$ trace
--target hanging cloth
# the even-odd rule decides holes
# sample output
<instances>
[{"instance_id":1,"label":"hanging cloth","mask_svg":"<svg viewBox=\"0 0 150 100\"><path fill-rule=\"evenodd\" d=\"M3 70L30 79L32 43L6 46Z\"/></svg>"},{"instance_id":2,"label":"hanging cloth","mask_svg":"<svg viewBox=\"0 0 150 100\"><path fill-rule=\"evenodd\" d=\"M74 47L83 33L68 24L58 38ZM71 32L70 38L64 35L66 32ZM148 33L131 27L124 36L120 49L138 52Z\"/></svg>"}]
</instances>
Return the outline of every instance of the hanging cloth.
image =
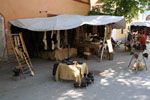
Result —
<instances>
[{"instance_id":1,"label":"hanging cloth","mask_svg":"<svg viewBox=\"0 0 150 100\"><path fill-rule=\"evenodd\" d=\"M55 48L53 37L53 33L54 34L52 30L51 36L52 46L53 47L51 47L53 51Z\"/></svg>"},{"instance_id":2,"label":"hanging cloth","mask_svg":"<svg viewBox=\"0 0 150 100\"><path fill-rule=\"evenodd\" d=\"M65 37L64 44L67 45L68 45L68 37L67 30L65 30Z\"/></svg>"},{"instance_id":3,"label":"hanging cloth","mask_svg":"<svg viewBox=\"0 0 150 100\"><path fill-rule=\"evenodd\" d=\"M57 40L57 48L60 49L61 49L60 46L60 31L58 29L57 34L57 38L56 36Z\"/></svg>"},{"instance_id":4,"label":"hanging cloth","mask_svg":"<svg viewBox=\"0 0 150 100\"><path fill-rule=\"evenodd\" d=\"M97 28L97 26L93 26L92 29L92 33L96 34L95 33L97 34L98 33Z\"/></svg>"},{"instance_id":5,"label":"hanging cloth","mask_svg":"<svg viewBox=\"0 0 150 100\"><path fill-rule=\"evenodd\" d=\"M44 50L47 50L48 49L47 44L46 34L48 33L44 32L43 42L44 44Z\"/></svg>"}]
</instances>

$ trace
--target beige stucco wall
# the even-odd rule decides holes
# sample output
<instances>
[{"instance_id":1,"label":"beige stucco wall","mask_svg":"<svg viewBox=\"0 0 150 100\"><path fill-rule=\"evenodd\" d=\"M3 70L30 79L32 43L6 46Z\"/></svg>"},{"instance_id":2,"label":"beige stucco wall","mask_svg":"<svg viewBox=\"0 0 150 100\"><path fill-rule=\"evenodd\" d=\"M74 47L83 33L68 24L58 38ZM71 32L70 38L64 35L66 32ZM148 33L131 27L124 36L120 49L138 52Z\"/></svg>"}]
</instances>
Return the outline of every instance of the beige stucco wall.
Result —
<instances>
[{"instance_id":1,"label":"beige stucco wall","mask_svg":"<svg viewBox=\"0 0 150 100\"><path fill-rule=\"evenodd\" d=\"M123 33L122 35L121 29L117 29L116 32L116 39L119 40L125 40L123 39L127 38L128 34L127 33L127 29L125 29L124 28Z\"/></svg>"},{"instance_id":2,"label":"beige stucco wall","mask_svg":"<svg viewBox=\"0 0 150 100\"><path fill-rule=\"evenodd\" d=\"M128 35L128 33L130 30L129 29L130 23L126 23L126 27L127 28L123 29L123 35L121 29L117 29L116 32L116 39L119 40L126 40Z\"/></svg>"},{"instance_id":3,"label":"beige stucco wall","mask_svg":"<svg viewBox=\"0 0 150 100\"><path fill-rule=\"evenodd\" d=\"M72 0L0 0L0 14L1 12L4 16L6 21L6 23L10 20L24 18L42 17L47 17L47 14L75 14L86 15L88 12L90 8L90 5L79 2ZM39 11L42 11L42 13L39 13ZM47 13L45 12L46 10L47 12Z\"/></svg>"},{"instance_id":4,"label":"beige stucco wall","mask_svg":"<svg viewBox=\"0 0 150 100\"><path fill-rule=\"evenodd\" d=\"M79 2L79 0L75 1L77 0L0 0L0 12L5 18L5 25L9 32L8 25L8 21L10 20L26 18L46 17L47 17L47 14L72 14L87 15L89 10L90 10L90 4L82 3L84 2ZM12 54L13 53L12 49L8 48L6 49L8 49L8 54ZM10 45L9 41L7 41L7 47ZM41 14L40 12L41 10ZM1 39L0 41L1 43Z\"/></svg>"}]
</instances>

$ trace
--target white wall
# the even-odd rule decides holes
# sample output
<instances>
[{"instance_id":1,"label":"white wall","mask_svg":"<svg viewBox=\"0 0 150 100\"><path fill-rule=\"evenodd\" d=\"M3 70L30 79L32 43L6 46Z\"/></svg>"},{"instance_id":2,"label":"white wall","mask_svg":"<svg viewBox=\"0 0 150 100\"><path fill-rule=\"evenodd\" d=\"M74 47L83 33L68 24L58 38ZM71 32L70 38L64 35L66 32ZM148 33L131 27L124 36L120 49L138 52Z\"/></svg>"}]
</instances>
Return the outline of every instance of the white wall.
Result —
<instances>
[{"instance_id":1,"label":"white wall","mask_svg":"<svg viewBox=\"0 0 150 100\"><path fill-rule=\"evenodd\" d=\"M116 39L116 29L113 29L112 32L112 37L115 41Z\"/></svg>"}]
</instances>

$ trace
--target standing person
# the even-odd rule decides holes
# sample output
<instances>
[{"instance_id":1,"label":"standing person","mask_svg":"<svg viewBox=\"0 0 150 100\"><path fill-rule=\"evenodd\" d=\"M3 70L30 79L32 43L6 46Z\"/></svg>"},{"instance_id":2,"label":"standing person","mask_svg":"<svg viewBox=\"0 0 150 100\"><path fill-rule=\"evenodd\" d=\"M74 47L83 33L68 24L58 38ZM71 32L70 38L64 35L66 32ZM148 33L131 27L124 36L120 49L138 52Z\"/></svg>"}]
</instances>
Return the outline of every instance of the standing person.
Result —
<instances>
[{"instance_id":1,"label":"standing person","mask_svg":"<svg viewBox=\"0 0 150 100\"><path fill-rule=\"evenodd\" d=\"M130 43L132 41L132 37L131 32L128 32L128 36L127 39Z\"/></svg>"},{"instance_id":2,"label":"standing person","mask_svg":"<svg viewBox=\"0 0 150 100\"><path fill-rule=\"evenodd\" d=\"M126 47L127 45L129 52L131 50L132 40L132 35L130 31L129 30L127 38L127 42Z\"/></svg>"},{"instance_id":3,"label":"standing person","mask_svg":"<svg viewBox=\"0 0 150 100\"><path fill-rule=\"evenodd\" d=\"M149 37L149 43L150 41L150 27L147 27L146 30L146 35L148 39Z\"/></svg>"},{"instance_id":4,"label":"standing person","mask_svg":"<svg viewBox=\"0 0 150 100\"><path fill-rule=\"evenodd\" d=\"M142 32L140 42L142 49L143 50L147 49L146 48L146 35L143 33Z\"/></svg>"}]
</instances>

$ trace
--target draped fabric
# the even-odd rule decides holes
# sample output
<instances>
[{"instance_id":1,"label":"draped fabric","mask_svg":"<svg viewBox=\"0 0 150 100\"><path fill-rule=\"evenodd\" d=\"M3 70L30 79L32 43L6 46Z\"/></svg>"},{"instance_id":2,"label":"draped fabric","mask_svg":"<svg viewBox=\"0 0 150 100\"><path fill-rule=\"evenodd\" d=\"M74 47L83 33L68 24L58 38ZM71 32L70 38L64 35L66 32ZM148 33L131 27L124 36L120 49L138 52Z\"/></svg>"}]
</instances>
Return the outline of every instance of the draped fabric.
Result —
<instances>
[{"instance_id":1,"label":"draped fabric","mask_svg":"<svg viewBox=\"0 0 150 100\"><path fill-rule=\"evenodd\" d=\"M108 16L104 15L98 16L99 15L95 16L90 16L74 15L58 15L58 16L46 18L40 18L24 19L20 19L9 21L10 24L20 28L27 29L33 31L43 31L60 30L66 30L76 28L83 25L87 24L88 25L95 25L93 26L104 25L111 24L111 27L114 28L125 28L126 24L125 26L125 21L124 17L118 16Z\"/></svg>"},{"instance_id":2,"label":"draped fabric","mask_svg":"<svg viewBox=\"0 0 150 100\"><path fill-rule=\"evenodd\" d=\"M81 83L81 79L84 77L84 73L88 74L88 68L86 64L86 63L81 64L67 65L62 63L61 62L58 66L55 77L56 81L60 80L58 79L61 78L59 79L69 80L73 80L77 82Z\"/></svg>"}]
</instances>

